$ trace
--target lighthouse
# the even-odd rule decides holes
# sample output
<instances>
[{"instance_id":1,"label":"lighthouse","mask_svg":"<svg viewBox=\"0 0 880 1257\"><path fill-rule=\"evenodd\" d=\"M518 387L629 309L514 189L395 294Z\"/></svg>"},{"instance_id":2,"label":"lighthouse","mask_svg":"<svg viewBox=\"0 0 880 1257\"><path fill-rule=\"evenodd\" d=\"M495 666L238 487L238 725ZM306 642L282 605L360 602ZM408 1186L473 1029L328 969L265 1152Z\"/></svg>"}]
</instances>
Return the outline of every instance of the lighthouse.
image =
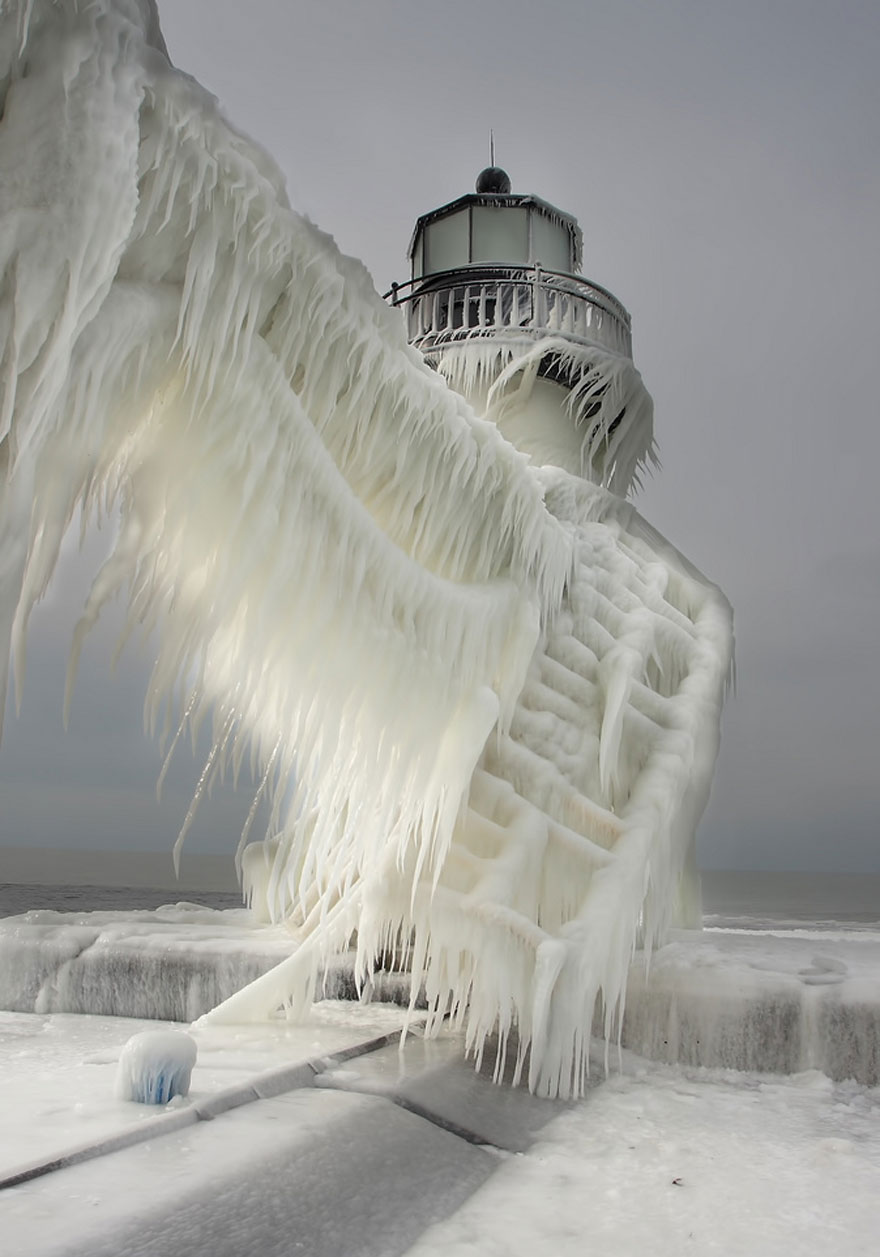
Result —
<instances>
[{"instance_id":1,"label":"lighthouse","mask_svg":"<svg viewBox=\"0 0 880 1257\"><path fill-rule=\"evenodd\" d=\"M394 286L386 296L405 313L408 339L446 380L537 465L555 465L625 496L653 457L652 402L632 361L631 317L611 291L582 276L583 238L577 219L534 194L514 194L508 174L495 165L480 172L473 192L418 217L409 245L410 279Z\"/></svg>"}]
</instances>

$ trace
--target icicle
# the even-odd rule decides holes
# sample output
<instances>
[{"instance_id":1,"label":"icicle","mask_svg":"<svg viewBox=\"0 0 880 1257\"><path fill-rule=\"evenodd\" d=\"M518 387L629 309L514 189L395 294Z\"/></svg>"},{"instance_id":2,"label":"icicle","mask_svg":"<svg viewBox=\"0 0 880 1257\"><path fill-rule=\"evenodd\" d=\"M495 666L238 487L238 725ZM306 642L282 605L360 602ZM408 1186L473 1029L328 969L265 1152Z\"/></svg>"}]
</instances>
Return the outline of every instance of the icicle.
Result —
<instances>
[{"instance_id":1,"label":"icicle","mask_svg":"<svg viewBox=\"0 0 880 1257\"><path fill-rule=\"evenodd\" d=\"M438 371L519 447L528 451L536 463L550 462L623 496L640 483L643 472L657 462L653 436L653 404L631 359L601 347L552 336L519 339L511 332L498 339L476 335L445 346L436 355ZM570 440L548 445L554 434L547 431L546 416L531 403L535 382L548 370L567 381L563 406L570 425Z\"/></svg>"}]
</instances>

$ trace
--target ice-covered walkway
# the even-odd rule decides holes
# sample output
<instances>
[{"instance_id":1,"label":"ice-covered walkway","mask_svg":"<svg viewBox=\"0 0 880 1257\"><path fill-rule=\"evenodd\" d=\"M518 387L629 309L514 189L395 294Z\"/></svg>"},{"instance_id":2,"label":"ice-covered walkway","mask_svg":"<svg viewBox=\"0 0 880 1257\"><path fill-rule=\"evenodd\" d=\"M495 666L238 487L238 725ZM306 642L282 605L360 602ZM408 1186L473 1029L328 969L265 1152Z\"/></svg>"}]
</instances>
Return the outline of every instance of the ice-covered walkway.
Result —
<instances>
[{"instance_id":1,"label":"ice-covered walkway","mask_svg":"<svg viewBox=\"0 0 880 1257\"><path fill-rule=\"evenodd\" d=\"M158 1109L114 1100L112 1083L121 1046L145 1024L121 1018L0 1013L0 1044L7 1067L0 1082L5 1134L0 1159L0 1204L12 1250L32 1254L241 1253L379 1254L403 1252L427 1226L448 1216L495 1170L505 1154L522 1152L562 1105L538 1100L521 1089L498 1088L464 1062L457 1036L426 1042L415 1032L402 1055L398 1045L403 1013L395 1008L322 1002L306 1026L194 1030L200 1052L189 1097Z\"/></svg>"},{"instance_id":2,"label":"ice-covered walkway","mask_svg":"<svg viewBox=\"0 0 880 1257\"><path fill-rule=\"evenodd\" d=\"M5 1251L37 1257L132 1257L277 1255L303 1252L315 1257L436 1257L541 1257L614 1252L615 1257L679 1257L688 1251L732 1257L824 1257L829 1250L853 1257L875 1253L880 1219L880 1092L852 1083L836 1083L814 1070L786 1078L652 1064L624 1051L620 1071L605 1077L600 1055L594 1059L593 1084L583 1100L569 1106L496 1085L462 1060L462 1045L453 1034L431 1043L412 1036L401 1054L396 1043L400 1009L318 1004L304 1027L198 1029L199 1056L190 1097L157 1111L113 1100L112 1083L120 1047L143 1023L77 1015L0 1013L0 1046L6 1066L0 1084L4 1121L2 1174L7 1180L28 1164L56 1162L47 1172L0 1190ZM96 1156L66 1165L63 1154L85 1146Z\"/></svg>"}]
</instances>

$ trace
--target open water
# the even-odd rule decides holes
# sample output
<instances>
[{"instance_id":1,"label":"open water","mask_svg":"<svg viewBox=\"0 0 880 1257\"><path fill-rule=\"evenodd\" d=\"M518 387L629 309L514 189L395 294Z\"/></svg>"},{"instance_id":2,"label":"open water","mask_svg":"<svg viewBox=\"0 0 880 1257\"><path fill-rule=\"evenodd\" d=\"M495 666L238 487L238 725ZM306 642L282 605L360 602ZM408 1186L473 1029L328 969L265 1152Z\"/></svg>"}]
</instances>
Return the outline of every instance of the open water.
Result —
<instances>
[{"instance_id":1,"label":"open water","mask_svg":"<svg viewBox=\"0 0 880 1257\"><path fill-rule=\"evenodd\" d=\"M139 909L152 910L165 905L182 901L220 909L242 907L242 896L235 892L218 891L153 889L148 887L44 885L40 884L0 884L0 917L15 915L38 909L50 909L62 912L73 912L122 910L126 911Z\"/></svg>"},{"instance_id":2,"label":"open water","mask_svg":"<svg viewBox=\"0 0 880 1257\"><path fill-rule=\"evenodd\" d=\"M702 875L704 926L729 929L796 929L809 925L812 930L838 930L842 927L856 931L880 929L880 874L864 873L858 874L783 872L706 871Z\"/></svg>"},{"instance_id":3,"label":"open water","mask_svg":"<svg viewBox=\"0 0 880 1257\"><path fill-rule=\"evenodd\" d=\"M824 874L709 871L703 874L704 925L721 928L760 929L800 928L807 924L813 929L880 930L880 874ZM215 908L242 907L242 897L235 891L95 885L0 883L0 916L16 915L34 909L51 909L68 912L150 909L183 900Z\"/></svg>"}]
</instances>

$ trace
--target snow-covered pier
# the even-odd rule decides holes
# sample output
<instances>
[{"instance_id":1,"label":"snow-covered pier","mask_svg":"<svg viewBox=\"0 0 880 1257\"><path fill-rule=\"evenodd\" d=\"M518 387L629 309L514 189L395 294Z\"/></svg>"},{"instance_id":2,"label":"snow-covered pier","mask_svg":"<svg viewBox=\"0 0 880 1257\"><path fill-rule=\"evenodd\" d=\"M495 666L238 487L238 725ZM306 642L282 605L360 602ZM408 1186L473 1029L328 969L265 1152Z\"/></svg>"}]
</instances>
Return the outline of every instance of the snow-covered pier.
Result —
<instances>
[{"instance_id":1,"label":"snow-covered pier","mask_svg":"<svg viewBox=\"0 0 880 1257\"><path fill-rule=\"evenodd\" d=\"M153 911L107 911L76 913L37 911L0 920L0 1009L17 1012L86 1014L183 1022L192 1022L291 955L291 936L284 926L255 926L248 910L215 910L188 903L178 903ZM351 960L345 956L325 967L319 989L324 998L358 999ZM410 983L405 975L376 974L371 993L377 1003L406 1003Z\"/></svg>"},{"instance_id":2,"label":"snow-covered pier","mask_svg":"<svg viewBox=\"0 0 880 1257\"><path fill-rule=\"evenodd\" d=\"M116 1099L112 1082L125 1042L147 1025L127 1018L0 1012L0 1041L6 1050L0 1088L5 1133L0 1161L0 1197L9 1249L35 1257L200 1254L222 1257L306 1251L317 1257L356 1252L361 1257L435 1257L501 1251L522 1257L541 1252L582 1253L585 1231L624 1257L647 1251L652 1228L658 1257L675 1257L689 1246L712 1252L723 1235L724 1252L772 1257L785 1250L820 1257L831 1233L852 1238L851 1253L872 1253L878 1219L879 1093L853 1082L836 1083L814 1069L788 1077L655 1064L626 1052L607 1076L595 1047L588 1093L578 1102L549 1101L491 1081L494 1053L487 1052L481 1073L465 1060L460 1032L425 1041L417 1021L402 1051L396 1040L405 1015L400 1008L329 1001L315 1004L303 1025L200 1026L191 1031L199 1049L190 1094L158 1108Z\"/></svg>"},{"instance_id":3,"label":"snow-covered pier","mask_svg":"<svg viewBox=\"0 0 880 1257\"><path fill-rule=\"evenodd\" d=\"M870 1086L880 1083L880 934L867 931L818 932L807 929L774 933L716 930L675 932L670 942L654 955L648 974L640 957L629 972L622 1042L640 1055L667 1062L784 1074L816 1069L836 1080L853 1079Z\"/></svg>"},{"instance_id":4,"label":"snow-covered pier","mask_svg":"<svg viewBox=\"0 0 880 1257\"><path fill-rule=\"evenodd\" d=\"M786 1074L817 1068L834 1080L853 1079L870 1087L880 1082L880 935L873 931L816 932L807 929L773 933L722 930L680 931L652 957L647 976L643 957L637 956L629 975L621 1043L643 1056L672 1063ZM256 927L245 910L217 911L180 903L154 912L32 913L0 921L0 1007L10 1011L41 1014L68 1013L191 1022L290 955L292 939L284 927ZM327 998L357 1000L352 958L343 956L326 968L318 989ZM378 972L366 994L376 1005L408 1002L409 975Z\"/></svg>"}]
</instances>

